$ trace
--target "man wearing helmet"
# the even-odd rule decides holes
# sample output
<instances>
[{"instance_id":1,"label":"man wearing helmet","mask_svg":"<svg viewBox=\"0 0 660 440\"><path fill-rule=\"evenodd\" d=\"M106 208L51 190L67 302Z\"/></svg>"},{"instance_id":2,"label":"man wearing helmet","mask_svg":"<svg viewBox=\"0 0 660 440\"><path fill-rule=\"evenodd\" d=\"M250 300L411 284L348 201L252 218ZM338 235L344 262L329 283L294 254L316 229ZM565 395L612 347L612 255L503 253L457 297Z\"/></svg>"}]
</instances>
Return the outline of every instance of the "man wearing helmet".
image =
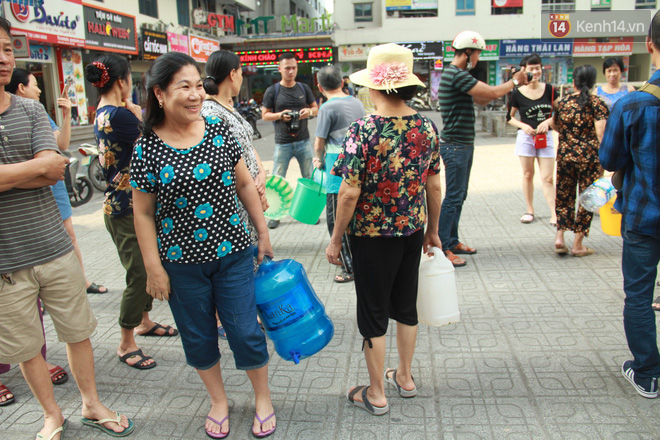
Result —
<instances>
[{"instance_id":1,"label":"man wearing helmet","mask_svg":"<svg viewBox=\"0 0 660 440\"><path fill-rule=\"evenodd\" d=\"M446 184L446 191L442 206L439 224L439 233L445 254L455 267L466 266L466 261L457 255L464 254L475 254L477 250L460 242L458 236L458 227L463 204L466 198L473 158L475 131L474 103L482 105L505 95L518 85L526 83L525 75L520 71L514 74L512 79L498 86L490 86L474 78L468 71L475 67L479 59L481 51L485 49L485 42L482 36L472 31L463 31L456 36L452 43L456 55L450 65L445 68L442 75L438 93L443 123L441 135L441 154L445 168Z\"/></svg>"}]
</instances>

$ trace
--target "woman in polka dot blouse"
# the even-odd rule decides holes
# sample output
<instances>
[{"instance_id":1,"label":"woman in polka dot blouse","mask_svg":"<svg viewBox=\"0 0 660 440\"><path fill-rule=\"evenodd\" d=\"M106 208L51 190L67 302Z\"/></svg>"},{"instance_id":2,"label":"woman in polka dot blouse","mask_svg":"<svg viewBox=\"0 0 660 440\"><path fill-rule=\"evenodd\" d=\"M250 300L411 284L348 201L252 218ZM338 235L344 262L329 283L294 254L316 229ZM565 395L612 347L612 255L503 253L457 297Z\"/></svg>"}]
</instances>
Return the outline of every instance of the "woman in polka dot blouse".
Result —
<instances>
[{"instance_id":1,"label":"woman in polka dot blouse","mask_svg":"<svg viewBox=\"0 0 660 440\"><path fill-rule=\"evenodd\" d=\"M217 310L225 328L237 369L246 370L255 392L256 412L252 428L253 436L264 437L275 432L276 423L268 385L268 355L265 336L257 324L252 255L249 230L239 214L239 200L245 208L258 234L258 261L273 254L259 195L245 162L241 157L241 147L219 117L201 118L200 111L205 95L199 69L192 58L180 53L169 53L159 57L148 72L148 96L142 137L134 149L131 166L131 179L136 229L148 276L147 291L154 299L167 299L180 332L187 363L197 370L211 398L211 406L204 429L211 438L225 438L229 432L229 409L221 374L215 314Z\"/></svg>"}]
</instances>

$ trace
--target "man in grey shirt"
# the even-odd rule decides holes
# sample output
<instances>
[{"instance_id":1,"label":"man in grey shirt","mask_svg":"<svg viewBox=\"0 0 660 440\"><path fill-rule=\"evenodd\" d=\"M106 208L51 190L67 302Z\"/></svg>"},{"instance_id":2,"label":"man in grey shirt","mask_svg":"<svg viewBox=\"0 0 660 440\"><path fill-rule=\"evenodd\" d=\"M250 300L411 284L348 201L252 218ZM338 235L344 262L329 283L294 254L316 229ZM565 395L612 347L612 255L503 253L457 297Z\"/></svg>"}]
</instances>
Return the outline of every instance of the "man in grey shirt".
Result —
<instances>
[{"instance_id":1,"label":"man in grey shirt","mask_svg":"<svg viewBox=\"0 0 660 440\"><path fill-rule=\"evenodd\" d=\"M11 95L4 90L11 78L14 60L9 21L0 17L0 363L19 363L24 376L43 409L45 420L39 438L55 438L67 425L54 397L52 381L41 351L44 341L37 303L39 297L50 315L60 341L67 343L67 353L71 369L82 396L82 423L109 432L128 434L135 428L130 420L111 411L100 402L95 383L93 351L89 336L94 332L97 323L86 296L85 278L59 214L50 186L63 178L67 159L60 155L44 108L38 101Z\"/></svg>"},{"instance_id":2,"label":"man in grey shirt","mask_svg":"<svg viewBox=\"0 0 660 440\"><path fill-rule=\"evenodd\" d=\"M323 179L327 192L327 199L326 212L328 229L331 237L334 229L338 192L342 181L341 177L329 174L343 147L343 141L350 124L363 117L365 113L362 103L354 97L346 94L343 90L343 83L340 70L335 66L326 66L317 73L317 79L320 91L329 99L319 109L314 148L317 156L314 160L314 165L324 171ZM341 257L343 272L335 276L334 281L340 283L352 281L354 277L348 239L348 235L344 234L342 241Z\"/></svg>"}]
</instances>

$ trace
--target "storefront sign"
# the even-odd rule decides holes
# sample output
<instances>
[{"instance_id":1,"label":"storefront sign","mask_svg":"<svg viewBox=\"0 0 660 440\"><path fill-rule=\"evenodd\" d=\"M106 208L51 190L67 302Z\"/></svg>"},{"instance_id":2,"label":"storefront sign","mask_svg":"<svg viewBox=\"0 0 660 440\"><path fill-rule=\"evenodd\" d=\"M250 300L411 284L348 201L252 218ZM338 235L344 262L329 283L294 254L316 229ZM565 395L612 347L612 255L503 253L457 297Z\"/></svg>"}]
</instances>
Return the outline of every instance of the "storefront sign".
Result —
<instances>
[{"instance_id":1,"label":"storefront sign","mask_svg":"<svg viewBox=\"0 0 660 440\"><path fill-rule=\"evenodd\" d=\"M52 47L32 44L29 49L29 60L41 63L54 63L54 56Z\"/></svg>"},{"instance_id":2,"label":"storefront sign","mask_svg":"<svg viewBox=\"0 0 660 440\"><path fill-rule=\"evenodd\" d=\"M190 35L190 55L194 60L199 62L206 63L211 53L215 51L219 50L219 44L217 40L213 40L205 38L200 36L194 35Z\"/></svg>"},{"instance_id":3,"label":"storefront sign","mask_svg":"<svg viewBox=\"0 0 660 440\"><path fill-rule=\"evenodd\" d=\"M338 51L338 62L362 61L366 61L368 57L368 53L376 44L366 44L364 45L343 45L339 46Z\"/></svg>"},{"instance_id":4,"label":"storefront sign","mask_svg":"<svg viewBox=\"0 0 660 440\"><path fill-rule=\"evenodd\" d=\"M386 0L386 11L405 10L435 9L437 10L438 4L438 0Z\"/></svg>"},{"instance_id":5,"label":"storefront sign","mask_svg":"<svg viewBox=\"0 0 660 440\"><path fill-rule=\"evenodd\" d=\"M491 5L495 8L514 7L523 7L523 0L493 0Z\"/></svg>"},{"instance_id":6,"label":"storefront sign","mask_svg":"<svg viewBox=\"0 0 660 440\"><path fill-rule=\"evenodd\" d=\"M631 55L633 52L633 45L634 37L619 37L620 38L586 39L574 39L573 52L573 56L577 57L586 56L616 55L621 56Z\"/></svg>"},{"instance_id":7,"label":"storefront sign","mask_svg":"<svg viewBox=\"0 0 660 440\"><path fill-rule=\"evenodd\" d=\"M27 39L28 38L24 35L11 36L14 53L14 58L29 58L30 54L30 46Z\"/></svg>"},{"instance_id":8,"label":"storefront sign","mask_svg":"<svg viewBox=\"0 0 660 440\"><path fill-rule=\"evenodd\" d=\"M331 18L333 14L328 14L324 13L321 17L316 17L306 18L295 15L286 16L282 15L277 21L275 16L262 16L249 19L246 22L239 18L237 20L237 35L242 35L246 37L263 35L281 32L282 33L292 34L322 32L328 32L332 31L333 25ZM279 20L280 26L279 31L275 26ZM251 34L246 35L248 30L251 30Z\"/></svg>"},{"instance_id":9,"label":"storefront sign","mask_svg":"<svg viewBox=\"0 0 660 440\"><path fill-rule=\"evenodd\" d=\"M430 59L441 58L443 55L443 41L432 41L430 42L405 42L395 43L412 50L414 59Z\"/></svg>"},{"instance_id":10,"label":"storefront sign","mask_svg":"<svg viewBox=\"0 0 660 440\"><path fill-rule=\"evenodd\" d=\"M499 40L485 40L486 45L485 50L482 51L479 57L480 61L489 61L498 60L500 56L500 44ZM455 55L455 50L452 46L452 41L444 41L444 62L451 62Z\"/></svg>"},{"instance_id":11,"label":"storefront sign","mask_svg":"<svg viewBox=\"0 0 660 440\"><path fill-rule=\"evenodd\" d=\"M159 56L168 52L168 41L166 33L151 30L142 28L141 30L142 42L142 52L144 60L154 60Z\"/></svg>"},{"instance_id":12,"label":"storefront sign","mask_svg":"<svg viewBox=\"0 0 660 440\"><path fill-rule=\"evenodd\" d=\"M439 58L434 60L434 70L443 70L444 65L443 60L444 59Z\"/></svg>"},{"instance_id":13,"label":"storefront sign","mask_svg":"<svg viewBox=\"0 0 660 440\"><path fill-rule=\"evenodd\" d=\"M178 52L182 53L189 54L189 45L188 36L170 32L167 32L167 37L169 44L170 51L174 52Z\"/></svg>"},{"instance_id":14,"label":"storefront sign","mask_svg":"<svg viewBox=\"0 0 660 440\"><path fill-rule=\"evenodd\" d=\"M555 42L544 42L539 39L519 39L517 40L501 40L500 55L501 58L508 57L519 57L535 53L542 57L567 56L571 56L573 51L573 39L558 40Z\"/></svg>"},{"instance_id":15,"label":"storefront sign","mask_svg":"<svg viewBox=\"0 0 660 440\"><path fill-rule=\"evenodd\" d=\"M91 49L130 54L139 54L135 22L135 17L120 12L84 5L85 37L86 48Z\"/></svg>"},{"instance_id":16,"label":"storefront sign","mask_svg":"<svg viewBox=\"0 0 660 440\"><path fill-rule=\"evenodd\" d=\"M83 13L82 0L65 0L55 1L51 0L36 6L29 6L25 0L22 4L3 1L4 14L12 23L12 34L26 35L29 40L44 43L83 47L85 35L82 21ZM33 2L34 5L39 2Z\"/></svg>"},{"instance_id":17,"label":"storefront sign","mask_svg":"<svg viewBox=\"0 0 660 440\"><path fill-rule=\"evenodd\" d=\"M333 62L332 47L320 47L318 48L304 48L263 51L237 51L235 52L240 58L242 64L247 66L254 65L260 66L265 65L273 65L278 64L278 59L279 55L285 52L293 52L296 58L299 63L304 63L323 62L321 63Z\"/></svg>"},{"instance_id":18,"label":"storefront sign","mask_svg":"<svg viewBox=\"0 0 660 440\"><path fill-rule=\"evenodd\" d=\"M203 8L194 9L192 15L193 19L192 28L208 31L220 29L228 33L235 34L236 32L235 17L230 15L224 15L211 12L206 12Z\"/></svg>"}]
</instances>

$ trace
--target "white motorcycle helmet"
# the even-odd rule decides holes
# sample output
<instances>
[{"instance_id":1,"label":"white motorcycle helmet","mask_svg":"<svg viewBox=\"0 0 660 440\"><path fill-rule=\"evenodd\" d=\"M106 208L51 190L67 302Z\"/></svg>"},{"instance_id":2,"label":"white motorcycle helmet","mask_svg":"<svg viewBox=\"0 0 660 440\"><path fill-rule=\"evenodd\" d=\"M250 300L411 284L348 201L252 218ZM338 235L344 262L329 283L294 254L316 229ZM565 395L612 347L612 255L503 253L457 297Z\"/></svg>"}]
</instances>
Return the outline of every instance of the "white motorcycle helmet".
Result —
<instances>
[{"instance_id":1,"label":"white motorcycle helmet","mask_svg":"<svg viewBox=\"0 0 660 440\"><path fill-rule=\"evenodd\" d=\"M485 50L486 45L483 37L475 31L463 31L457 34L452 42L452 47L457 50L465 50L468 56L467 67L466 65L467 70L472 70L474 66L471 61L471 50Z\"/></svg>"},{"instance_id":2,"label":"white motorcycle helmet","mask_svg":"<svg viewBox=\"0 0 660 440\"><path fill-rule=\"evenodd\" d=\"M463 31L457 34L452 43L452 47L455 49L470 49L485 50L485 41L483 37L479 34L473 31Z\"/></svg>"}]
</instances>

